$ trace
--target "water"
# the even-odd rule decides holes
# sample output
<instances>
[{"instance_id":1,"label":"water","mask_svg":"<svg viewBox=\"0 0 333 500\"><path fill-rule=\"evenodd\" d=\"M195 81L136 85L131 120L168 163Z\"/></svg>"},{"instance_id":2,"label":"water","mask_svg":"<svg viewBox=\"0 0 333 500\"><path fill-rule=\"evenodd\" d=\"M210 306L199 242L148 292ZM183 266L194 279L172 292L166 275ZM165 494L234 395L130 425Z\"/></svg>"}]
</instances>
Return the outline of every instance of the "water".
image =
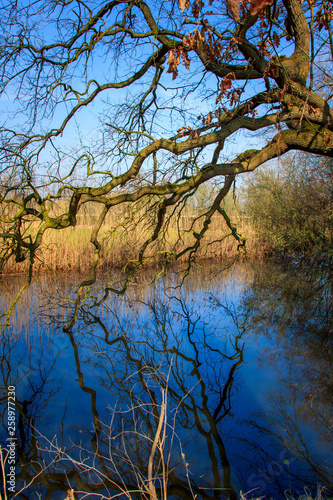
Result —
<instances>
[{"instance_id":1,"label":"water","mask_svg":"<svg viewBox=\"0 0 333 500\"><path fill-rule=\"evenodd\" d=\"M78 278L43 277L26 291L12 318L12 327L2 334L1 353L1 447L8 450L7 386L15 386L16 400L15 494L7 492L15 498L65 499L67 490L73 487L76 498L145 498L167 495L173 498L239 498L242 492L247 497L283 498L287 495L304 495L304 486L311 495L324 486L322 496L333 498L332 410L333 393L332 344L332 271L329 266L266 263L238 264L220 274L214 266L192 272L181 289L174 286L178 278L176 272L150 286L139 286L148 277L141 275L125 297L112 295L98 308L91 308L89 299L84 302L72 332L64 332L72 313ZM4 281L2 304L4 309L20 285L20 279ZM92 296L100 291L96 288L89 291Z\"/></svg>"}]
</instances>

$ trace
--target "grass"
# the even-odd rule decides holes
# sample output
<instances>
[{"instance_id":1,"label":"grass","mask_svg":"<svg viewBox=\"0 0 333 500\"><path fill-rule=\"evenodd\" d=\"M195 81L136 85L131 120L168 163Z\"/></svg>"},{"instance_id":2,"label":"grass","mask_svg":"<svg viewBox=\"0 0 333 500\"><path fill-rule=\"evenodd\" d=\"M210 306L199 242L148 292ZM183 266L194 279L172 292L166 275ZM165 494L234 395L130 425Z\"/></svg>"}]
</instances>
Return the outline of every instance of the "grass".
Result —
<instances>
[{"instance_id":1,"label":"grass","mask_svg":"<svg viewBox=\"0 0 333 500\"><path fill-rule=\"evenodd\" d=\"M292 495L287 492L284 493L285 500L332 500L333 497L329 497L325 495L325 487L318 485L316 494L314 496L308 491L306 487L304 487L304 494ZM241 490L239 500L274 500L274 498L269 498L264 495L258 497L248 496L253 492L243 493Z\"/></svg>"},{"instance_id":2,"label":"grass","mask_svg":"<svg viewBox=\"0 0 333 500\"><path fill-rule=\"evenodd\" d=\"M93 229L99 215L99 207L89 204L78 218L76 227L71 227L60 230L47 230L44 235L42 246L38 249L34 265L34 272L66 272L73 271L84 272L89 270L93 260L94 252L94 247L90 240ZM146 240L152 235L153 227L143 206L133 210L133 206L112 208L99 232L99 240L102 245L99 267L104 269L121 268L129 261L137 260L140 249ZM145 256L150 264L156 264L162 253L167 252L171 254L179 253L187 247L194 245L196 241L195 233L199 233L202 227L203 217L200 218L200 211L193 208L178 214L170 215L166 229L152 246L147 249ZM238 242L230 235L230 231L221 215L213 215L209 230L201 241L201 245L196 254L198 260L210 259L219 260L234 258L237 254ZM255 232L252 222L249 218L241 218L238 212L233 208L231 215L231 221L237 228L237 233L247 238L246 249L249 256L262 256L263 252ZM28 270L28 259L18 264L12 256L4 266L3 274L15 275L20 274L26 274ZM37 223L33 223L29 229L32 235L36 234L37 228ZM184 261L189 257L187 252L178 261ZM60 214L64 207L58 207L54 210Z\"/></svg>"}]
</instances>

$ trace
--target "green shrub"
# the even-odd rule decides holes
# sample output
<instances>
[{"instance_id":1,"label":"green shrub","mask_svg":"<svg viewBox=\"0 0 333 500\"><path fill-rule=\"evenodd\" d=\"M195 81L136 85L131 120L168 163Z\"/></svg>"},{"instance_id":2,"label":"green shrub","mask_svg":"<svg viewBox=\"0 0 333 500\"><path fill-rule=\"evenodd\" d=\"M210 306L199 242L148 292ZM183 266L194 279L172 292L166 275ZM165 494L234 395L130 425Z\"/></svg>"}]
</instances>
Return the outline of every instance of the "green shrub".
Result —
<instances>
[{"instance_id":1,"label":"green shrub","mask_svg":"<svg viewBox=\"0 0 333 500\"><path fill-rule=\"evenodd\" d=\"M318 157L314 160L304 155L297 154L293 156L289 156L275 168L270 168L256 172L249 180L245 188L245 211L253 220L258 235L267 252L314 254L333 254L333 161Z\"/></svg>"}]
</instances>

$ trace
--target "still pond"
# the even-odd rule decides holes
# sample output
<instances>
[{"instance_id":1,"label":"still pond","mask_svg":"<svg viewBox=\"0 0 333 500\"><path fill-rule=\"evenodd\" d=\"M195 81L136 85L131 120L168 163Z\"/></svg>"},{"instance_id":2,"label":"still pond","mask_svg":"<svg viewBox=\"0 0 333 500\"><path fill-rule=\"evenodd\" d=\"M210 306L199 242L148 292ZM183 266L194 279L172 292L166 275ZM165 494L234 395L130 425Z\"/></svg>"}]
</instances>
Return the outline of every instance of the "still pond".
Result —
<instances>
[{"instance_id":1,"label":"still pond","mask_svg":"<svg viewBox=\"0 0 333 500\"><path fill-rule=\"evenodd\" d=\"M10 490L9 459L5 465L7 498L40 499L66 499L146 498L203 499L272 498L277 499L321 492L322 497L333 498L333 271L330 265L293 262L238 263L221 272L215 267L206 265L191 272L181 288L176 286L179 276L177 269L150 285L149 276L141 274L123 297L112 294L98 307L90 307L92 299L84 298L73 331L66 331L80 277L39 277L24 293L12 316L12 326L1 334L1 444L3 460L11 442L15 444L15 487ZM1 285L0 307L5 311L22 283L19 277L7 277ZM15 392L15 441L9 441L8 416L8 386ZM89 291L91 296L101 292L96 288ZM102 281L107 285L109 277L103 275Z\"/></svg>"}]
</instances>

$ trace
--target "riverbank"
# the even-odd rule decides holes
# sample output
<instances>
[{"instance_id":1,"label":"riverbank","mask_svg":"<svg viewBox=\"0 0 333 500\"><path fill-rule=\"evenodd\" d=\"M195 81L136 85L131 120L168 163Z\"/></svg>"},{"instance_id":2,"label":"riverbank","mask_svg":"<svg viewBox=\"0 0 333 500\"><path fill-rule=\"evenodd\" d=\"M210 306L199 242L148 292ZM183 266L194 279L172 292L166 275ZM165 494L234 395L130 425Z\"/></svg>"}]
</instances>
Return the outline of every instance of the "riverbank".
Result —
<instances>
[{"instance_id":1,"label":"riverbank","mask_svg":"<svg viewBox=\"0 0 333 500\"><path fill-rule=\"evenodd\" d=\"M332 258L332 249L329 244L324 248L320 245L313 245L310 240L306 243L299 235L294 226L288 228L284 227L284 245L276 245L279 229L267 225L267 220L255 214L250 215L242 211L237 210L232 200L227 200L226 215L225 219L220 213L212 215L207 232L202 230L207 222L207 208L189 207L166 214L164 226L156 240L148 245L144 253L144 267L154 266L168 255L168 260L183 263L188 261L189 255L198 245L199 238L200 245L195 252L195 258L199 263L229 261L241 256L257 260L266 257L273 257L293 259L313 259L318 262ZM91 240L97 225L100 213L97 206L86 204L78 215L76 226L59 230L49 229L44 232L42 245L38 249L34 258L33 273L66 273L71 272L86 273L91 269L96 249ZM153 217L148 220L145 207L115 206L107 216L99 231L98 240L101 246L98 267L103 270L122 269L130 262L137 261L141 250L152 237L156 226L156 221ZM18 275L27 275L29 270L29 255L21 262L16 261L17 249L6 246L6 241L0 240L0 274L9 276ZM25 227L20 229L25 241L33 241L40 226L35 220L27 221ZM49 215L54 217L67 212L66 203L62 202L51 207ZM302 242L301 249L294 245L294 240ZM8 231L8 224L3 224L2 231ZM245 245L240 245L245 239Z\"/></svg>"},{"instance_id":2,"label":"riverbank","mask_svg":"<svg viewBox=\"0 0 333 500\"><path fill-rule=\"evenodd\" d=\"M95 248L90 240L96 224L97 214L88 212L78 217L77 226L59 230L49 230L45 232L42 245L37 252L33 268L33 273L56 272L85 272L89 270L93 261ZM126 263L137 259L141 248L151 236L153 229L142 216L125 222L126 214L118 212L114 213L107 218L99 233L99 240L101 244L100 260L98 265L100 269L123 268ZM145 253L145 266L154 265L160 260L166 251L170 256L170 260L174 260L176 254L180 254L187 248L193 247L197 241L197 234L201 231L203 214L192 212L183 215L179 214L171 218L166 229L155 242ZM194 257L199 261L212 260L217 261L234 259L240 253L238 247L239 243L231 233L231 230L220 215L214 215L212 219L209 229L202 239ZM240 236L246 239L246 246L241 248L241 252L249 257L260 258L264 256L264 247L260 244L251 219L243 217L235 209L230 216L232 225ZM14 275L27 274L29 267L29 259L18 263L12 255L4 265L2 275ZM176 262L185 262L188 258L190 252L184 252Z\"/></svg>"}]
</instances>

